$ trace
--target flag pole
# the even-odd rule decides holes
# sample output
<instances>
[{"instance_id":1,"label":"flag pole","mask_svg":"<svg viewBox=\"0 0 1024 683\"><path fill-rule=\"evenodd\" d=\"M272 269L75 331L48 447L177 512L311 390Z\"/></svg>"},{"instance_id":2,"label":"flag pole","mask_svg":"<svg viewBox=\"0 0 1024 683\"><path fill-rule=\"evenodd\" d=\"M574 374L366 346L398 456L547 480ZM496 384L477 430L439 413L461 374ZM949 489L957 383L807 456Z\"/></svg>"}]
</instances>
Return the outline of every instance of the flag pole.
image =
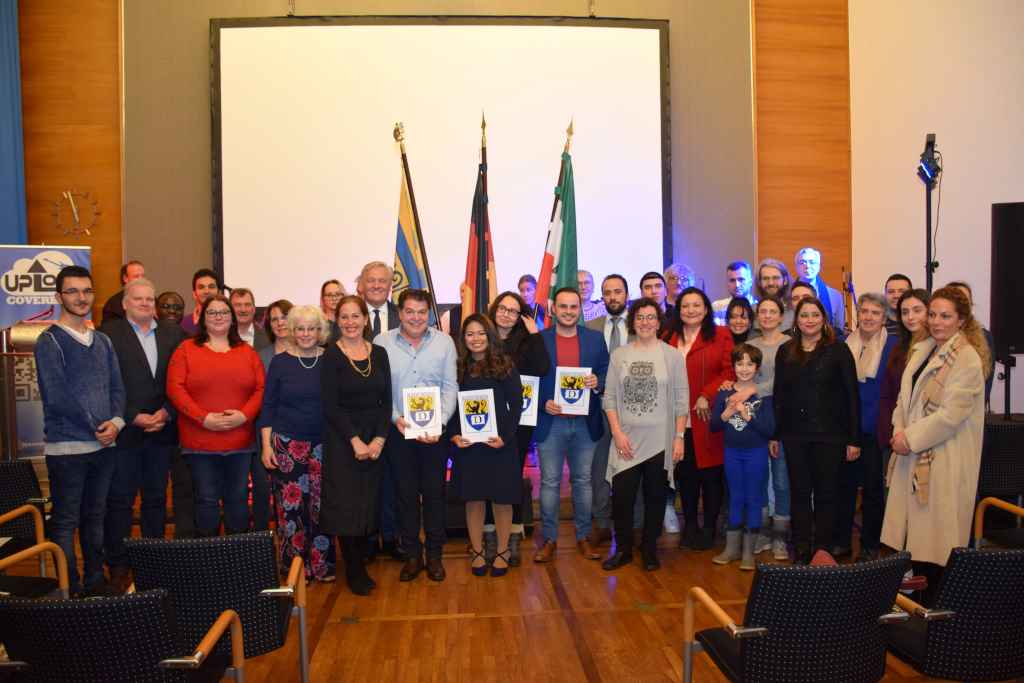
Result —
<instances>
[{"instance_id":1,"label":"flag pole","mask_svg":"<svg viewBox=\"0 0 1024 683\"><path fill-rule=\"evenodd\" d=\"M430 269L422 233L418 212L404 141L404 127L400 121L394 126L393 135L395 141L399 143L402 163L405 177L409 193L418 244L423 260L424 269L427 281L427 286L431 296L431 311L435 320L435 326L440 330L440 317L437 309L436 292L433 285Z\"/></svg>"},{"instance_id":2,"label":"flag pole","mask_svg":"<svg viewBox=\"0 0 1024 683\"><path fill-rule=\"evenodd\" d=\"M485 237L489 237L489 212L485 203L483 215L484 224L476 226L478 235L477 244L477 267L478 281L475 285L480 285L479 273L483 273L485 283L488 266L488 245ZM487 161L486 122L483 110L481 116L481 147L482 183L485 202L488 200L487 187ZM488 295L487 288L476 286L474 308L486 312L489 303L486 299ZM467 311L463 311L464 318Z\"/></svg>"},{"instance_id":3,"label":"flag pole","mask_svg":"<svg viewBox=\"0 0 1024 683\"><path fill-rule=\"evenodd\" d=\"M571 117L570 124L566 130L567 138L563 150L563 154L568 153L571 145L571 139L573 135L573 120ZM559 198L556 193L549 219L549 223L554 220ZM564 167L560 157L558 179L556 185L557 188L562 184Z\"/></svg>"}]
</instances>

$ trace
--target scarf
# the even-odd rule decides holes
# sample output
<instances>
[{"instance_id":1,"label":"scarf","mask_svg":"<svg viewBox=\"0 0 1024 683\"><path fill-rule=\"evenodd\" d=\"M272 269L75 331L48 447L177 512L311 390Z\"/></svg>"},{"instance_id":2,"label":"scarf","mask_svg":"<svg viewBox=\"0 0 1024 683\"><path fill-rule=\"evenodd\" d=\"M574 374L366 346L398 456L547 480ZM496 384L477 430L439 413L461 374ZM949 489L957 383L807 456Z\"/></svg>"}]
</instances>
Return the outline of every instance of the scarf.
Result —
<instances>
[{"instance_id":1,"label":"scarf","mask_svg":"<svg viewBox=\"0 0 1024 683\"><path fill-rule=\"evenodd\" d=\"M877 375L887 339L888 333L883 326L871 340L865 343L859 333L852 334L847 338L846 342L856 362L858 381L863 384L867 379L874 379Z\"/></svg>"}]
</instances>

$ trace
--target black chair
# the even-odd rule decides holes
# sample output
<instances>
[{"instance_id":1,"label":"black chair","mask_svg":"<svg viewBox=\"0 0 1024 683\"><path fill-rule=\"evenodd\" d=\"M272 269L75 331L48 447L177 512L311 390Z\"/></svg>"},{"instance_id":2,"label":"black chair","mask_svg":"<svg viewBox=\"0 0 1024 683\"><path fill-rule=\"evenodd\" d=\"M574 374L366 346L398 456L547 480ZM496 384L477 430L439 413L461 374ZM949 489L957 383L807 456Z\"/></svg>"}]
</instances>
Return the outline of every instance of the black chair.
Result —
<instances>
[{"instance_id":1,"label":"black chair","mask_svg":"<svg viewBox=\"0 0 1024 683\"><path fill-rule=\"evenodd\" d=\"M308 683L308 654L306 636L306 595L304 569L301 558L295 557L284 585L278 583L277 564L272 532L267 531L221 537L170 540L160 539L126 539L126 546L137 590L167 589L187 646L199 642L206 625L225 609L237 612L245 629L245 651L251 658L277 649L285 644L291 615L295 615L299 623L299 667L303 683ZM225 660L232 651L228 642L219 645L214 655Z\"/></svg>"},{"instance_id":2,"label":"black chair","mask_svg":"<svg viewBox=\"0 0 1024 683\"><path fill-rule=\"evenodd\" d=\"M0 516L29 504L38 508L42 524L34 524L34 520L22 517L8 518L0 525L0 537L11 539L0 546L0 559L22 551L45 540L45 506L51 499L42 496L40 484L32 462L25 460L0 461ZM45 574L44 558L40 556L40 574Z\"/></svg>"},{"instance_id":3,"label":"black chair","mask_svg":"<svg viewBox=\"0 0 1024 683\"><path fill-rule=\"evenodd\" d=\"M179 656L186 651L167 592L162 589L121 596L80 600L28 600L17 598L0 598L0 641L5 645L9 661L0 662L0 675L13 674L14 680L59 683L130 681L134 683L180 681L219 681L225 673L237 681L244 681L244 652L242 628L237 614L229 610L222 612L188 658ZM229 668L207 661L208 654L230 626L235 653Z\"/></svg>"},{"instance_id":4,"label":"black chair","mask_svg":"<svg viewBox=\"0 0 1024 683\"><path fill-rule=\"evenodd\" d=\"M933 609L926 609L904 596L897 597L897 604L913 616L907 622L894 625L887 633L889 650L922 673L933 678L976 681L999 681L1024 677L1024 550L982 550L955 547L951 552L945 571L940 579Z\"/></svg>"},{"instance_id":5,"label":"black chair","mask_svg":"<svg viewBox=\"0 0 1024 683\"><path fill-rule=\"evenodd\" d=\"M13 552L5 552L0 558L0 586L0 594L28 598L36 598L55 593L58 589L62 590L61 596L67 597L68 583L66 560L61 549L53 543L46 542L42 513L35 505L26 504L0 515L0 528L9 526L16 523L26 524L34 530L33 537L36 543L25 547L22 542L14 544L15 538L3 545L6 551L8 546L13 546ZM11 566L34 557L39 557L40 577L7 575L6 570ZM48 551L54 554L58 577L54 579L45 576L45 555ZM63 576L63 584L58 582Z\"/></svg>"},{"instance_id":6,"label":"black chair","mask_svg":"<svg viewBox=\"0 0 1024 683\"><path fill-rule=\"evenodd\" d=\"M903 552L872 562L838 566L796 566L759 564L755 573L742 626L738 626L700 587L693 587L687 595L684 614L684 682L692 681L694 655L703 650L730 681L765 683L817 683L821 681L870 682L881 680L885 670L885 624L908 619L908 615L891 609L910 556ZM694 633L694 606L698 603L708 609L722 626Z\"/></svg>"}]
</instances>

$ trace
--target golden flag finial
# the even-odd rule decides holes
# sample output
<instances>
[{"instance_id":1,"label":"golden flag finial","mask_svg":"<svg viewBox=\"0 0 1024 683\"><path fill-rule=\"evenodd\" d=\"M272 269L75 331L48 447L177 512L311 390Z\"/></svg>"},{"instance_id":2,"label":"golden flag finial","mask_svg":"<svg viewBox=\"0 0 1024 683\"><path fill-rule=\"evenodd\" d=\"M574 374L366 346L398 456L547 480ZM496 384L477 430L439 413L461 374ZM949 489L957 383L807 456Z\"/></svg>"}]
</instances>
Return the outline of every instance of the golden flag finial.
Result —
<instances>
[{"instance_id":1,"label":"golden flag finial","mask_svg":"<svg viewBox=\"0 0 1024 683\"><path fill-rule=\"evenodd\" d=\"M481 115L481 146L486 148L486 121L483 109Z\"/></svg>"},{"instance_id":2,"label":"golden flag finial","mask_svg":"<svg viewBox=\"0 0 1024 683\"><path fill-rule=\"evenodd\" d=\"M570 146L572 137L574 132L573 127L574 120L571 117L570 123L566 131L567 137L566 142L564 148L564 153L568 153Z\"/></svg>"}]
</instances>

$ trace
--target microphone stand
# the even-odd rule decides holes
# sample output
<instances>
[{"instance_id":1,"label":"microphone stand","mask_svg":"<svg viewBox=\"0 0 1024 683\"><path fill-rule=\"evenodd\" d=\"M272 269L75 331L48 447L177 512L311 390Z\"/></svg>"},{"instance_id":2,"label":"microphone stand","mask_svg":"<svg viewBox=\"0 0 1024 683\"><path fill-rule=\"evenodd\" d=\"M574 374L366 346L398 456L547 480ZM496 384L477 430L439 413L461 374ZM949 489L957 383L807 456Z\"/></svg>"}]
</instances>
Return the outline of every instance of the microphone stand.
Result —
<instances>
[{"instance_id":1,"label":"microphone stand","mask_svg":"<svg viewBox=\"0 0 1024 683\"><path fill-rule=\"evenodd\" d=\"M917 170L917 174L925 185L926 211L926 262L925 266L926 278L926 289L930 294L933 289L933 281L934 273L938 266L938 262L933 260L932 213L932 192L942 170L938 163L935 151L935 133L928 133L926 137L925 149L921 155Z\"/></svg>"}]
</instances>

